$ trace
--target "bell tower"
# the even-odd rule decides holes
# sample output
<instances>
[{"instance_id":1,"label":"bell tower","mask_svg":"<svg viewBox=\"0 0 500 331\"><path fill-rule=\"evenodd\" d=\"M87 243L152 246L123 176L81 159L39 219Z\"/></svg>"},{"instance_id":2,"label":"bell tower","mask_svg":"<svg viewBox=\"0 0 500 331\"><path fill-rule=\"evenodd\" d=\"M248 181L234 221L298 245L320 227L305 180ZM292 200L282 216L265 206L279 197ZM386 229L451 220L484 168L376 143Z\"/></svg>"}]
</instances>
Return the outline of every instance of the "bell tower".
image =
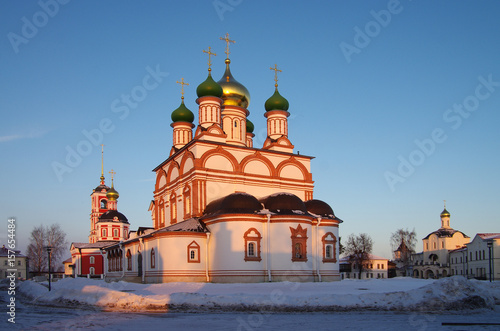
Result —
<instances>
[{"instance_id":1,"label":"bell tower","mask_svg":"<svg viewBox=\"0 0 500 331\"><path fill-rule=\"evenodd\" d=\"M105 185L105 178L103 174L103 149L104 145L101 144L101 171L100 184L95 188L91 194L91 205L90 222L90 226L89 243L95 243L97 240L97 226L96 224L100 216L108 210L108 200L106 196L107 193L110 188Z\"/></svg>"}]
</instances>

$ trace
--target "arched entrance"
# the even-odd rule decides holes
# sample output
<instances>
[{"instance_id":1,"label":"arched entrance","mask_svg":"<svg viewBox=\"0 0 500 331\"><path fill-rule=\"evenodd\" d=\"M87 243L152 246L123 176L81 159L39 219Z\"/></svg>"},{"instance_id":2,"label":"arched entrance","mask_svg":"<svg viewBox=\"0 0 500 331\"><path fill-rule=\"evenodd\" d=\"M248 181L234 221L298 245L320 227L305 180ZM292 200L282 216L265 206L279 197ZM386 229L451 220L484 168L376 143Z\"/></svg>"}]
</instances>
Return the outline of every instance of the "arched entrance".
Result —
<instances>
[{"instance_id":1,"label":"arched entrance","mask_svg":"<svg viewBox=\"0 0 500 331\"><path fill-rule=\"evenodd\" d=\"M427 270L425 274L425 279L434 279L435 277L435 276L432 270Z\"/></svg>"},{"instance_id":2,"label":"arched entrance","mask_svg":"<svg viewBox=\"0 0 500 331\"><path fill-rule=\"evenodd\" d=\"M443 270L442 275L442 277L447 277L448 276L448 272L445 270Z\"/></svg>"},{"instance_id":3,"label":"arched entrance","mask_svg":"<svg viewBox=\"0 0 500 331\"><path fill-rule=\"evenodd\" d=\"M413 275L414 278L419 278L419 271L418 270L414 270Z\"/></svg>"}]
</instances>

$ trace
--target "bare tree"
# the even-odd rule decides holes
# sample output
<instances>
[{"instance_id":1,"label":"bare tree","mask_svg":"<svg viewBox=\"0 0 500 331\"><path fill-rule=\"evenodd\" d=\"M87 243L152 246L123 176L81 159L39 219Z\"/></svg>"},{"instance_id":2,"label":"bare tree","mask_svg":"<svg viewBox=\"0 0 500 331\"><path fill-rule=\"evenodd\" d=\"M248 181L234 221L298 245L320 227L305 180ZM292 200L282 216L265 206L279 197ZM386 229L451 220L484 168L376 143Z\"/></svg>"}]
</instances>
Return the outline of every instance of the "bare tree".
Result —
<instances>
[{"instance_id":1,"label":"bare tree","mask_svg":"<svg viewBox=\"0 0 500 331\"><path fill-rule=\"evenodd\" d=\"M358 268L359 275L358 279L361 279L362 272L367 266L371 261L370 257L373 247L373 242L370 236L366 233L362 233L357 236L353 234L349 236L345 245L345 254L348 256L350 264L354 265L354 269Z\"/></svg>"},{"instance_id":2,"label":"bare tree","mask_svg":"<svg viewBox=\"0 0 500 331\"><path fill-rule=\"evenodd\" d=\"M29 259L30 263L30 269L36 272L40 272L44 269L47 264L47 254L44 248L45 244L45 230L43 225L38 226L33 229L31 233L30 242L27 248L27 255Z\"/></svg>"},{"instance_id":3,"label":"bare tree","mask_svg":"<svg viewBox=\"0 0 500 331\"><path fill-rule=\"evenodd\" d=\"M341 242L341 238L339 235L339 255L343 255L345 250L345 247L344 246Z\"/></svg>"},{"instance_id":4,"label":"bare tree","mask_svg":"<svg viewBox=\"0 0 500 331\"><path fill-rule=\"evenodd\" d=\"M51 252L51 269L56 270L55 266L59 265L61 259L67 247L66 235L65 233L58 224L53 224L47 227L43 225L34 228L31 233L30 242L28 246L27 253L30 260L31 271L40 272L48 270L48 255L46 247L48 246L52 247Z\"/></svg>"},{"instance_id":5,"label":"bare tree","mask_svg":"<svg viewBox=\"0 0 500 331\"><path fill-rule=\"evenodd\" d=\"M407 271L409 267L412 263L411 258L412 254L415 253L415 249L417 241L417 234L414 228L411 232L407 229L399 229L392 233L390 241L394 256L394 260L395 260L397 264L397 268L400 272L400 275L407 276Z\"/></svg>"}]
</instances>

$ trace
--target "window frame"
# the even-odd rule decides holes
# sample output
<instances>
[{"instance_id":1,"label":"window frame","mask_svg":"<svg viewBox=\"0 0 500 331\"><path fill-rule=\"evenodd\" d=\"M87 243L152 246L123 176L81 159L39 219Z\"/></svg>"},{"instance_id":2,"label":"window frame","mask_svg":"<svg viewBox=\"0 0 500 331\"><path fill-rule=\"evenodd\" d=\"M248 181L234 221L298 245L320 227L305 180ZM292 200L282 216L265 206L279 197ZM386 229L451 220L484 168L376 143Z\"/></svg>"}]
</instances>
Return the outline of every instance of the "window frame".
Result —
<instances>
[{"instance_id":1,"label":"window frame","mask_svg":"<svg viewBox=\"0 0 500 331\"><path fill-rule=\"evenodd\" d=\"M200 246L196 241L192 241L187 247L187 262L190 263L200 263ZM191 252L193 252L195 253L195 257L193 258L191 258Z\"/></svg>"},{"instance_id":2,"label":"window frame","mask_svg":"<svg viewBox=\"0 0 500 331\"><path fill-rule=\"evenodd\" d=\"M246 262L250 261L259 262L262 260L261 255L261 245L262 237L259 231L254 228L250 228L244 233L245 253L244 261ZM249 248L250 244L254 244L254 255L249 255Z\"/></svg>"},{"instance_id":3,"label":"window frame","mask_svg":"<svg viewBox=\"0 0 500 331\"><path fill-rule=\"evenodd\" d=\"M300 223L296 228L289 227L291 232L291 250L292 255L291 262L308 262L307 255L307 228L303 229ZM300 250L297 252L297 248ZM299 253L299 256L296 254Z\"/></svg>"},{"instance_id":4,"label":"window frame","mask_svg":"<svg viewBox=\"0 0 500 331\"><path fill-rule=\"evenodd\" d=\"M336 263L337 261L337 254L336 247L337 239L335 235L331 232L327 232L322 238L323 254L323 258L322 262L325 263ZM332 247L332 255L331 257L327 257L326 253L327 247L328 246Z\"/></svg>"}]
</instances>

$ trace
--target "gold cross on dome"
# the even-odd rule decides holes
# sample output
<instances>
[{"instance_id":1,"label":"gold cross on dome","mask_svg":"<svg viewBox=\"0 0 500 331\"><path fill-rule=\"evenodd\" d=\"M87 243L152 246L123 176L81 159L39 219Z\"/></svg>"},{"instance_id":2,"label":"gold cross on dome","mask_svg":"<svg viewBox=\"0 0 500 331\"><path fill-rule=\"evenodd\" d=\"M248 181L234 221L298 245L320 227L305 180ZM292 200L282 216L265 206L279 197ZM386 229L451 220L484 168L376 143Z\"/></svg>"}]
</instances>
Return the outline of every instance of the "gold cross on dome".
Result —
<instances>
[{"instance_id":1,"label":"gold cross on dome","mask_svg":"<svg viewBox=\"0 0 500 331\"><path fill-rule=\"evenodd\" d=\"M178 81L176 81L176 83L181 84L181 94L183 100L184 98L184 85L190 86L189 85L189 83L184 82L184 77L183 79L182 77L180 82Z\"/></svg>"},{"instance_id":2,"label":"gold cross on dome","mask_svg":"<svg viewBox=\"0 0 500 331\"><path fill-rule=\"evenodd\" d=\"M216 56L216 53L212 53L211 51L211 47L209 45L208 50L209 51L203 50L203 52L208 54L208 61L209 71L211 71L211 55Z\"/></svg>"},{"instance_id":3,"label":"gold cross on dome","mask_svg":"<svg viewBox=\"0 0 500 331\"><path fill-rule=\"evenodd\" d=\"M444 201L444 207L446 210L446 200L442 200Z\"/></svg>"},{"instance_id":4,"label":"gold cross on dome","mask_svg":"<svg viewBox=\"0 0 500 331\"><path fill-rule=\"evenodd\" d=\"M278 69L277 64L275 64L274 68L272 67L270 67L270 70L274 70L275 72L275 86L277 89L278 85L278 72L282 72L282 70Z\"/></svg>"},{"instance_id":5,"label":"gold cross on dome","mask_svg":"<svg viewBox=\"0 0 500 331\"><path fill-rule=\"evenodd\" d=\"M226 33L225 37L220 37L220 40L224 40L226 43L226 48L225 52L228 59L229 57L230 52L229 49L229 44L231 43L235 43L235 41L229 39L229 35L230 34Z\"/></svg>"},{"instance_id":6,"label":"gold cross on dome","mask_svg":"<svg viewBox=\"0 0 500 331\"><path fill-rule=\"evenodd\" d=\"M113 183L114 175L116 174L115 170L114 172L112 168L111 171L109 172L111 175L111 179Z\"/></svg>"}]
</instances>

